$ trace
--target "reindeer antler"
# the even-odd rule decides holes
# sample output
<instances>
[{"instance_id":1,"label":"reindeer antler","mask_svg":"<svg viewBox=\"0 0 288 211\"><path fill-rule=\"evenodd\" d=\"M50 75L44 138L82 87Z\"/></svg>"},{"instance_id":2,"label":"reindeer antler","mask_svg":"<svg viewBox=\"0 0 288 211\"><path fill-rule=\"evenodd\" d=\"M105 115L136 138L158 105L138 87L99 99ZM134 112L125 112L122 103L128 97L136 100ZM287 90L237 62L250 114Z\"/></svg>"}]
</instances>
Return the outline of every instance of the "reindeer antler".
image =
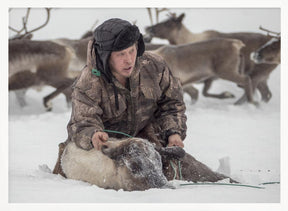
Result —
<instances>
[{"instance_id":1,"label":"reindeer antler","mask_svg":"<svg viewBox=\"0 0 288 211\"><path fill-rule=\"evenodd\" d=\"M97 24L98 24L99 20L97 19L92 26L91 25L90 31L93 31Z\"/></svg>"},{"instance_id":2,"label":"reindeer antler","mask_svg":"<svg viewBox=\"0 0 288 211\"><path fill-rule=\"evenodd\" d=\"M281 33L280 32L276 32L263 28L260 24L259 29L268 33L267 34L267 35L272 37L276 37L279 38ZM275 34L276 36L271 35L271 34Z\"/></svg>"},{"instance_id":3,"label":"reindeer antler","mask_svg":"<svg viewBox=\"0 0 288 211\"><path fill-rule=\"evenodd\" d=\"M150 21L151 25L153 25L153 20L152 15L151 8L147 8Z\"/></svg>"},{"instance_id":4,"label":"reindeer antler","mask_svg":"<svg viewBox=\"0 0 288 211\"><path fill-rule=\"evenodd\" d=\"M50 12L51 8L45 8L45 9L47 13L47 17L45 22L41 25L29 31L28 32L27 25L30 13L31 8L27 8L27 11L25 17L22 18L22 22L23 26L22 29L18 30L9 26L9 29L17 33L18 37L16 38L20 39L30 34L32 34L32 32L34 32L46 26L48 23L50 19ZM21 34L24 30L24 34L21 35Z\"/></svg>"},{"instance_id":5,"label":"reindeer antler","mask_svg":"<svg viewBox=\"0 0 288 211\"><path fill-rule=\"evenodd\" d=\"M156 8L155 9L156 19L156 23L159 23L159 14L164 11L169 11L169 9L165 8L160 8L162 9ZM152 26L153 24L153 20L152 15L151 8L147 8L149 16L149 17L151 24Z\"/></svg>"},{"instance_id":6,"label":"reindeer antler","mask_svg":"<svg viewBox=\"0 0 288 211\"><path fill-rule=\"evenodd\" d=\"M155 8L156 12L155 10L156 14L156 22L159 23L159 14L164 11L169 11L169 9L165 8L160 8L162 9Z\"/></svg>"},{"instance_id":7,"label":"reindeer antler","mask_svg":"<svg viewBox=\"0 0 288 211\"><path fill-rule=\"evenodd\" d=\"M176 13L169 12L167 15L169 18L176 18L176 16L177 18Z\"/></svg>"},{"instance_id":8,"label":"reindeer antler","mask_svg":"<svg viewBox=\"0 0 288 211\"><path fill-rule=\"evenodd\" d=\"M16 29L10 26L9 25L9 29L17 33L17 35L21 34L24 30L26 34L27 30L27 23L30 12L30 9L32 8L27 8L26 14L25 17L22 17L22 21L23 27L19 30ZM9 10L9 13L11 10L13 9Z\"/></svg>"}]
</instances>

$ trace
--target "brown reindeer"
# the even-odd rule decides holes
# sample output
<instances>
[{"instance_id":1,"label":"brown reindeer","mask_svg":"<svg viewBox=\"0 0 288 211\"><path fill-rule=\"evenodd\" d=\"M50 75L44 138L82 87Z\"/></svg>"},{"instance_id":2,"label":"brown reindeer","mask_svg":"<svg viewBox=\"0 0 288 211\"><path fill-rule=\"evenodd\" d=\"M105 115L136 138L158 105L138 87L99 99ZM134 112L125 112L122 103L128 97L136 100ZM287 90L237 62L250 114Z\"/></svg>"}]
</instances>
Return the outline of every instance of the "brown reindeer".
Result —
<instances>
[{"instance_id":1,"label":"brown reindeer","mask_svg":"<svg viewBox=\"0 0 288 211\"><path fill-rule=\"evenodd\" d=\"M71 59L72 53L69 49L65 47L50 41L32 41L31 39L33 35L32 33L43 28L48 24L50 17L50 8L45 8L47 15L45 22L41 25L31 30L26 29L31 8L28 8L26 12L26 16L22 18L23 23L23 27L18 30L10 26L9 29L17 33L17 35L9 39L9 91L15 91L17 99L21 106L25 106L26 104L24 96L27 89L31 87L49 85L57 89L42 100L47 110L51 110L50 101L59 94L62 93L66 96L66 101L70 103L71 87L74 79L68 77L67 70L69 63Z\"/></svg>"},{"instance_id":2,"label":"brown reindeer","mask_svg":"<svg viewBox=\"0 0 288 211\"><path fill-rule=\"evenodd\" d=\"M167 20L156 24L152 26L146 27L146 31L150 36L168 40L170 44L181 44L193 42L197 42L210 39L217 38L229 38L238 39L242 41L245 45L241 51L244 57L245 65L244 72L250 76L252 81L252 85L253 93L256 88L260 91L262 96L262 100L268 102L271 97L267 91L269 88L267 84L267 79L272 71L276 68L277 64L256 64L250 60L250 54L270 40L270 37L259 33L248 33L244 32L234 33L223 33L216 31L211 30L200 33L193 33L186 28L182 21L186 14L182 14L177 17L173 15ZM243 95L237 102L238 105L246 101L246 95ZM211 79L205 82L205 86L204 89L208 89L211 84Z\"/></svg>"},{"instance_id":3,"label":"brown reindeer","mask_svg":"<svg viewBox=\"0 0 288 211\"><path fill-rule=\"evenodd\" d=\"M54 92L44 98L43 101L44 105L47 110L52 110L50 103L51 100L60 93L62 93L66 96L66 100L69 104L72 90L71 87L74 79L67 77L67 69L71 58L71 54L66 47L57 44L49 41L34 41L25 39L9 40L9 91L25 89L35 86L49 85L57 89ZM21 105L25 105L25 102L21 101Z\"/></svg>"},{"instance_id":4,"label":"brown reindeer","mask_svg":"<svg viewBox=\"0 0 288 211\"><path fill-rule=\"evenodd\" d=\"M35 86L49 85L56 88L54 92L45 97L43 100L44 105L47 110L51 110L52 108L49 102L59 94L63 93L66 97L67 102L70 103L71 87L74 80L80 73L83 68L86 64L87 52L87 47L89 40L93 39L93 37L89 36L85 38L72 40L63 38L61 39L42 41L34 41L27 39L23 39L9 40L9 91L16 91L16 96L21 106L25 106L26 104L24 96L26 89ZM155 49L163 45L147 44L148 49Z\"/></svg>"},{"instance_id":5,"label":"brown reindeer","mask_svg":"<svg viewBox=\"0 0 288 211\"><path fill-rule=\"evenodd\" d=\"M183 86L184 91L188 93L195 101L198 97L194 95L196 89L190 84L192 83L201 82L218 78L231 81L239 85L243 86L247 97L250 103L257 104L253 99L252 86L250 77L242 72L243 65L240 51L245 46L242 41L234 39L212 39L205 41L198 42L180 45L172 45L164 46L153 51L152 52L161 56L166 62L170 68L174 76L180 79ZM225 92L217 96L227 97Z\"/></svg>"}]
</instances>

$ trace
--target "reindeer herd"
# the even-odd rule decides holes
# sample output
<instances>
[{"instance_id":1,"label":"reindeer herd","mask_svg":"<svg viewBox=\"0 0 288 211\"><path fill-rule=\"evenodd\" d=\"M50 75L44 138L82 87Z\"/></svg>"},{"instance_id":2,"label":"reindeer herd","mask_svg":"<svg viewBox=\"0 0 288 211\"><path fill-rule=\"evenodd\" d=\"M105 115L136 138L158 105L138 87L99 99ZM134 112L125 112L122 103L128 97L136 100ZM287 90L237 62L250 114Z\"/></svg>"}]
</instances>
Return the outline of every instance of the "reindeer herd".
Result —
<instances>
[{"instance_id":1,"label":"reindeer herd","mask_svg":"<svg viewBox=\"0 0 288 211\"><path fill-rule=\"evenodd\" d=\"M207 97L212 97L221 99L234 97L233 93L225 92L218 94L213 94L208 92L214 80L218 78L224 79L232 82L243 88L244 92L243 96L234 103L242 105L245 101L257 105L257 102L253 99L254 91L259 90L263 101L267 102L271 99L272 95L267 83L270 74L280 63L280 53L281 39L280 34L261 28L269 34L239 32L237 33L223 33L211 30L200 33L193 33L182 23L186 14L177 15L170 13L168 20L158 23L158 13L167 9L157 10L157 13L157 24L145 27L145 32L146 50L149 50L163 57L167 63L174 75L179 78L183 86L183 90L191 96L192 102L198 101L198 90L192 85L199 82L204 83L202 94ZM32 32L42 28L48 23L50 16L50 9L46 9L47 13L47 19L43 25L32 30L28 31L24 21L22 30L17 31L18 35L14 38L9 39L9 91L15 91L18 102L22 106L26 106L25 97L25 92L28 88L46 85L53 86L56 90L43 99L44 106L48 110L52 110L51 100L60 93L64 94L69 106L71 91L71 85L86 63L86 51L88 42L92 37L92 29L88 34L77 40L65 39L61 39L42 41L31 40ZM155 44L149 43L154 38L167 39L171 45ZM152 23L151 9L148 9L151 22Z\"/></svg>"}]
</instances>

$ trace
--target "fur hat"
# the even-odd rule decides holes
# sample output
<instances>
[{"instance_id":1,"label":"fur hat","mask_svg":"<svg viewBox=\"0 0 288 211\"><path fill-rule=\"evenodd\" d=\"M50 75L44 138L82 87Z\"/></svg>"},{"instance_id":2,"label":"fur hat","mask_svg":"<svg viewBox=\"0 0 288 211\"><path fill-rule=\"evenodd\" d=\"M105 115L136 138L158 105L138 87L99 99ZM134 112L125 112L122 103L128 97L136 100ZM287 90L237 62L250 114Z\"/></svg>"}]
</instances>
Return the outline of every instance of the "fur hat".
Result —
<instances>
[{"instance_id":1,"label":"fur hat","mask_svg":"<svg viewBox=\"0 0 288 211\"><path fill-rule=\"evenodd\" d=\"M112 76L109 68L108 61L110 57L112 51L120 51L127 48L131 46L138 41L137 57L141 56L145 50L145 46L142 35L136 25L133 25L127 21L117 18L113 18L104 22L95 29L94 34L94 46L96 57L96 62L97 68L101 73L105 75L110 82Z\"/></svg>"}]
</instances>

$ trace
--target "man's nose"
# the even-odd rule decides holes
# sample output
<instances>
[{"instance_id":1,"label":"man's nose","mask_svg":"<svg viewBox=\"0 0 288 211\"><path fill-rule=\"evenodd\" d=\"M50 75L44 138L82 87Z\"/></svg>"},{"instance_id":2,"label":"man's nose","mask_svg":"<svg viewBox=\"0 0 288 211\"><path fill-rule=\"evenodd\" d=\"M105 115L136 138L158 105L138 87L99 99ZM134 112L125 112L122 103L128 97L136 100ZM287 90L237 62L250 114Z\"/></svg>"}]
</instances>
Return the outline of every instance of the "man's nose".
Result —
<instances>
[{"instance_id":1,"label":"man's nose","mask_svg":"<svg viewBox=\"0 0 288 211\"><path fill-rule=\"evenodd\" d=\"M132 62L132 56L128 54L127 54L125 58L126 63L127 63L131 64Z\"/></svg>"}]
</instances>

